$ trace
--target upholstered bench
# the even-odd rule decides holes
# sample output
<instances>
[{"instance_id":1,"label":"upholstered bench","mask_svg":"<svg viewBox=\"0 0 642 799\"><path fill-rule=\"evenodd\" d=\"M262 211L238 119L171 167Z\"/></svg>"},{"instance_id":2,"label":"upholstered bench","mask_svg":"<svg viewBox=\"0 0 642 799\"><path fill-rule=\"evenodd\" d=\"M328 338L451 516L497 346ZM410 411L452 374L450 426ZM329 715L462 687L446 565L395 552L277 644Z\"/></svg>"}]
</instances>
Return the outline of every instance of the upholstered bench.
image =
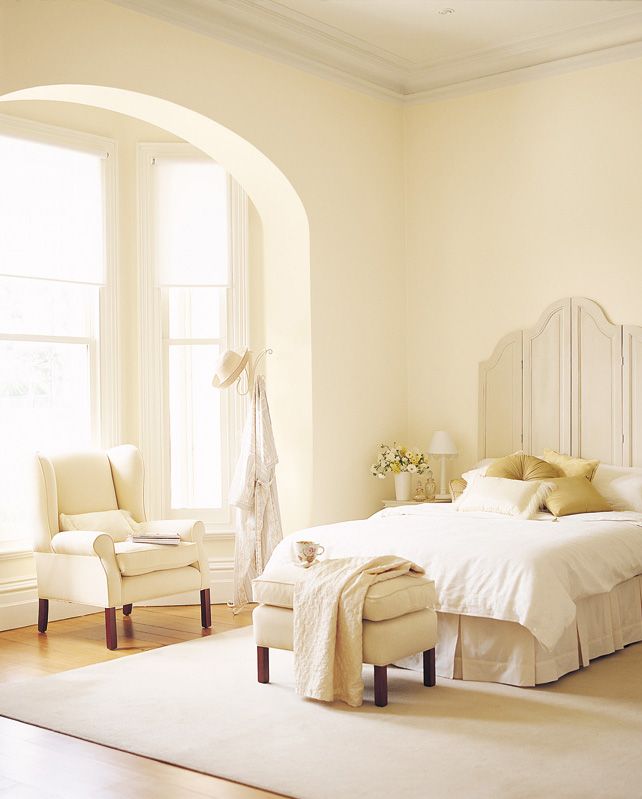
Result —
<instances>
[{"instance_id":1,"label":"upholstered bench","mask_svg":"<svg viewBox=\"0 0 642 799\"><path fill-rule=\"evenodd\" d=\"M423 653L423 681L425 686L435 686L435 647L437 639L436 595L433 582L417 576L405 575L373 584L366 595L363 611L363 662L374 666L375 704L380 707L387 706L387 666L411 655ZM293 605L295 584L309 576L311 571L292 564L287 564L271 569L268 575L253 580L253 598L258 605L253 614L254 633L257 650L258 682L269 683L269 648L293 651Z\"/></svg>"}]
</instances>

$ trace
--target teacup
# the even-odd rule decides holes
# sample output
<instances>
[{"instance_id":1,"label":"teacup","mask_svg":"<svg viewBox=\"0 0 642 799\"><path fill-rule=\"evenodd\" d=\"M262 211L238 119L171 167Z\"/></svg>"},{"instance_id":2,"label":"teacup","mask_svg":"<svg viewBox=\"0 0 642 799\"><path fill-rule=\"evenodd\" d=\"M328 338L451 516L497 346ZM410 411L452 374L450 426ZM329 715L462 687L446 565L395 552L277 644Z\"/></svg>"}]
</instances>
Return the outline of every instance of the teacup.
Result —
<instances>
[{"instance_id":1,"label":"teacup","mask_svg":"<svg viewBox=\"0 0 642 799\"><path fill-rule=\"evenodd\" d=\"M316 557L325 551L323 546L312 541L297 541L295 544L295 549L298 560L304 564L310 565L315 561Z\"/></svg>"}]
</instances>

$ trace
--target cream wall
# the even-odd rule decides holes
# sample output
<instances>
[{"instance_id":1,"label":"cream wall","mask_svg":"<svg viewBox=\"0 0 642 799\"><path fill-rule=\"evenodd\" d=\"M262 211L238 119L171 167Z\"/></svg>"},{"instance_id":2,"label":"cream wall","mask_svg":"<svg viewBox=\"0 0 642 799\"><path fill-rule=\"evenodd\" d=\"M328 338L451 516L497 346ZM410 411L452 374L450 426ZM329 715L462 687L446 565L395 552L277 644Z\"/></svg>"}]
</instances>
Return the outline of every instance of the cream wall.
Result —
<instances>
[{"instance_id":1,"label":"cream wall","mask_svg":"<svg viewBox=\"0 0 642 799\"><path fill-rule=\"evenodd\" d=\"M488 357L499 338L512 330L533 324L548 303L563 296L582 295L598 301L614 323L641 323L642 312L642 60L637 59L548 78L470 96L405 108L405 151L408 326L408 404L410 437L426 446L433 429L448 429L457 441L461 454L451 473L470 465L477 457L477 362Z\"/></svg>"},{"instance_id":2,"label":"cream wall","mask_svg":"<svg viewBox=\"0 0 642 799\"><path fill-rule=\"evenodd\" d=\"M313 497L305 518L315 523L366 515L377 508L379 499L389 488L370 478L367 469L378 439L406 436L406 396L399 388L406 383L404 308L403 238L402 120L399 108L216 41L97 0L43 2L24 0L20 3L0 4L0 94L35 86L53 84L89 84L127 89L166 99L210 117L251 142L284 173L300 197L308 217L310 233L310 286L312 370L312 453L302 438L300 448L281 453L288 462L289 489L296 488L296 460L312 459L312 480L299 489ZM293 300L288 308L289 284L277 285L258 253L271 233L262 226L252 238L252 261L262 264L262 290L268 315L278 294L282 316L296 316L299 310ZM287 417L275 410L277 440L283 440L288 417L292 425L306 418L307 409L292 407ZM272 388L275 405L287 394L287 380ZM289 241L280 242L286 252Z\"/></svg>"}]
</instances>

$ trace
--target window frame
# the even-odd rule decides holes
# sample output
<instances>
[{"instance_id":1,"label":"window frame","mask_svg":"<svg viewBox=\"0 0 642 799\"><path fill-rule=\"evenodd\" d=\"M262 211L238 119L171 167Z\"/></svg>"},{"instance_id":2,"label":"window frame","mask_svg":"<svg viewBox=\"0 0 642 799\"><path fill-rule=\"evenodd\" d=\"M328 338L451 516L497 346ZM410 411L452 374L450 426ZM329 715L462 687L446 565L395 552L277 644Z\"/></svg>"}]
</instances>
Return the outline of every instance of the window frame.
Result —
<instances>
[{"instance_id":1,"label":"window frame","mask_svg":"<svg viewBox=\"0 0 642 799\"><path fill-rule=\"evenodd\" d=\"M222 469L223 507L219 510L208 508L171 509L170 439L169 430L169 388L167 376L170 341L178 344L178 339L169 339L166 289L160 287L153 251L154 232L153 203L153 169L155 159L164 157L208 161L213 159L188 143L139 143L137 147L139 198L139 240L140 343L141 431L141 448L146 465L146 482L145 491L147 511L151 518L175 518L198 517L204 521L208 535L226 535L233 531L233 513L227 502L227 492L241 436L243 421L247 407L247 398L233 389L221 393L221 415L224 421L222 446L224 455ZM248 219L247 196L238 183L228 175L229 285L226 289L226 325L220 339L222 349L240 349L248 339L247 231ZM196 338L179 340L188 343L206 341Z\"/></svg>"},{"instance_id":2,"label":"window frame","mask_svg":"<svg viewBox=\"0 0 642 799\"><path fill-rule=\"evenodd\" d=\"M0 114L0 134L94 154L102 158L102 191L104 246L104 274L102 283L14 275L10 271L0 272L0 276L24 281L53 282L69 285L91 285L97 288L95 313L92 313L89 336L65 336L22 333L18 334L0 333L0 340L68 344L82 344L88 347L91 427L92 447L108 448L119 441L121 429L121 415L118 380L117 271L118 236L117 211L118 146L115 140L46 123ZM3 552L24 552L30 544L26 536L18 539L4 539L1 543Z\"/></svg>"}]
</instances>

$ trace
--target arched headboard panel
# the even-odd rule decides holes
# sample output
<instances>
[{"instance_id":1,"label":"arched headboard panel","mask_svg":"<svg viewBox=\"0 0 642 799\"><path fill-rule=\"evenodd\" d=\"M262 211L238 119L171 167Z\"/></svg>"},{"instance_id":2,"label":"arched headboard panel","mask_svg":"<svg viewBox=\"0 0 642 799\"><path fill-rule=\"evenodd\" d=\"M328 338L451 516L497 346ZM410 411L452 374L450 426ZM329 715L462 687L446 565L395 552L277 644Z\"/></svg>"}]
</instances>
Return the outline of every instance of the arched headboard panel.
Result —
<instances>
[{"instance_id":1,"label":"arched headboard panel","mask_svg":"<svg viewBox=\"0 0 642 799\"><path fill-rule=\"evenodd\" d=\"M607 463L642 466L642 327L617 325L610 322L598 304L587 298L571 297L556 301L546 309L535 326L514 332L502 338L489 359L481 363L479 369L479 457L497 457L520 448L528 452L539 453L548 448L578 456L596 458Z\"/></svg>"}]
</instances>

